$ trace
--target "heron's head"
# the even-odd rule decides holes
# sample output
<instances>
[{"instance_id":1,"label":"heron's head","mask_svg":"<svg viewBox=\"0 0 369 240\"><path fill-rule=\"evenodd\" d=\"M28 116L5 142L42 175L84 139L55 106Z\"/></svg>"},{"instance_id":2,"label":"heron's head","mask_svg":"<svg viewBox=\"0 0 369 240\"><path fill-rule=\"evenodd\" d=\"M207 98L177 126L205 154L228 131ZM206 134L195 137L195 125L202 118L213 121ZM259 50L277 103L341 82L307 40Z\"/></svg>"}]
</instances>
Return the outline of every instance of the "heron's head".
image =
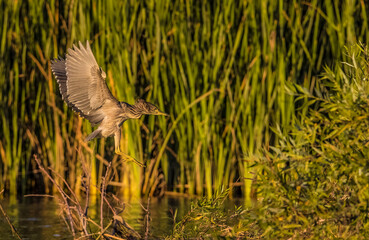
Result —
<instances>
[{"instance_id":1,"label":"heron's head","mask_svg":"<svg viewBox=\"0 0 369 240\"><path fill-rule=\"evenodd\" d=\"M159 110L155 105L145 101L146 100L141 99L137 99L134 106L135 106L136 110L140 111L142 114L149 115L162 115L167 116L169 115Z\"/></svg>"}]
</instances>

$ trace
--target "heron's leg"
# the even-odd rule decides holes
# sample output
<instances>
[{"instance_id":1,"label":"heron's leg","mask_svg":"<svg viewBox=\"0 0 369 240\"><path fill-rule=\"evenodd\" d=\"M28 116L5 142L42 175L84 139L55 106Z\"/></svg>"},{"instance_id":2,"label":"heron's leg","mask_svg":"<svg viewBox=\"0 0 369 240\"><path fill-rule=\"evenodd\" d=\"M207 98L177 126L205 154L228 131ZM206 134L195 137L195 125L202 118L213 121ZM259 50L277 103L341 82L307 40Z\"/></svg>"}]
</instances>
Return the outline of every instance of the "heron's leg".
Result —
<instances>
[{"instance_id":1,"label":"heron's leg","mask_svg":"<svg viewBox=\"0 0 369 240\"><path fill-rule=\"evenodd\" d=\"M115 153L121 156L123 160L128 162L131 161L132 161L138 165L142 167L146 166L134 158L125 153L123 153L120 149L120 145L121 133L119 128L119 131L116 132L114 136L115 144Z\"/></svg>"}]
</instances>

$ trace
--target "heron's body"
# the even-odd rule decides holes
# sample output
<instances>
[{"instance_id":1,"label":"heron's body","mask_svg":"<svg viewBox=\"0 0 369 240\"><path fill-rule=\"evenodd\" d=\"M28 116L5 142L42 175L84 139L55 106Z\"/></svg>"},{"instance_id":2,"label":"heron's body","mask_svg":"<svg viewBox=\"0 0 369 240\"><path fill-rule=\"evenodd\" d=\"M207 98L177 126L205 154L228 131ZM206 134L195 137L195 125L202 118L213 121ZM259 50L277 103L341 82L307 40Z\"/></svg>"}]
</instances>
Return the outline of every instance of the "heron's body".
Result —
<instances>
[{"instance_id":1,"label":"heron's body","mask_svg":"<svg viewBox=\"0 0 369 240\"><path fill-rule=\"evenodd\" d=\"M56 78L59 85L59 89L63 99L71 108L81 116L89 120L92 125L99 125L99 127L86 138L86 142L98 137L108 137L114 135L115 139L115 149L118 154L122 154L119 149L120 135L120 126L128 119L139 118L144 114L151 115L167 115L160 111L157 107L152 104L140 99L133 105L123 102L119 102L112 94L107 86L105 81L106 75L104 71L99 67L87 41L86 48L79 41L79 48L74 45L74 49L69 49L65 59L61 58L52 61L52 70Z\"/></svg>"}]
</instances>

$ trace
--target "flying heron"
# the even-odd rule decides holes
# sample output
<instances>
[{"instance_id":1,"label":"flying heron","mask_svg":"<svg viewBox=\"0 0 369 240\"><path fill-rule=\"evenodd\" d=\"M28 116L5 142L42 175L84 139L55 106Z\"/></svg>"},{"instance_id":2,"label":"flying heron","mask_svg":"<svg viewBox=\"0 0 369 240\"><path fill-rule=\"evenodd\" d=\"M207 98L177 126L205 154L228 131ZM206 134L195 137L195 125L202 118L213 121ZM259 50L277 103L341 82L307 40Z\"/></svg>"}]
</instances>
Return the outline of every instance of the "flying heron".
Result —
<instances>
[{"instance_id":1,"label":"flying heron","mask_svg":"<svg viewBox=\"0 0 369 240\"><path fill-rule=\"evenodd\" d=\"M136 100L135 104L131 105L125 102L119 102L112 94L107 85L105 80L106 74L98 64L92 52L88 40L85 46L79 41L79 48L73 45L74 49L69 48L65 59L60 57L50 62L52 71L58 83L62 98L67 104L70 107L82 117L90 121L93 126L100 124L97 129L90 134L85 140L86 142L98 137L108 137L114 135L115 147L115 153L124 157L128 160L132 160L142 166L142 164L120 150L120 144L121 134L120 127L127 119L137 119L144 115L162 115L167 116L167 114L159 110L156 106L141 99Z\"/></svg>"}]
</instances>

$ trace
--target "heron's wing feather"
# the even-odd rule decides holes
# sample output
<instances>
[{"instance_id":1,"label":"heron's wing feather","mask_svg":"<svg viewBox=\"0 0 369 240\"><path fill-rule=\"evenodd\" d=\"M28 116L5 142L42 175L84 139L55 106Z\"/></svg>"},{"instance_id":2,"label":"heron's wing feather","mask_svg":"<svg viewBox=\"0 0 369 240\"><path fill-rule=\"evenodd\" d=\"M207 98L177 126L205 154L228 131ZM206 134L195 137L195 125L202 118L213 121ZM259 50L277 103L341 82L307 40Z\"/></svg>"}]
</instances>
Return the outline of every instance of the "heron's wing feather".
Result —
<instances>
[{"instance_id":1,"label":"heron's wing feather","mask_svg":"<svg viewBox=\"0 0 369 240\"><path fill-rule=\"evenodd\" d=\"M93 55L88 42L85 48L80 41L79 43L79 48L74 45L74 49L68 49L68 53L66 58L67 86L68 99L85 114L89 114L90 111L100 108L104 103L107 100L118 102L112 95L108 88L105 80L106 76L105 72L99 67Z\"/></svg>"},{"instance_id":2,"label":"heron's wing feather","mask_svg":"<svg viewBox=\"0 0 369 240\"><path fill-rule=\"evenodd\" d=\"M87 119L93 124L97 124L101 122L105 116L104 112L102 108L106 101L110 101L110 103L119 103L113 96L107 86L105 79L106 75L98 65L87 41L86 49L79 41L79 49L75 45L73 49L69 49L65 60L60 58L52 62L52 70L58 82L60 91L63 98L72 109Z\"/></svg>"},{"instance_id":3,"label":"heron's wing feather","mask_svg":"<svg viewBox=\"0 0 369 240\"><path fill-rule=\"evenodd\" d=\"M60 57L59 58L51 61L51 67L54 74L58 83L60 92L62 96L62 98L68 105L70 107L81 116L89 120L93 125L97 124L101 122L105 116L101 110L100 109L93 111L91 111L89 115L84 114L81 110L76 107L73 103L68 100L67 87L67 76L65 66L65 60Z\"/></svg>"},{"instance_id":4,"label":"heron's wing feather","mask_svg":"<svg viewBox=\"0 0 369 240\"><path fill-rule=\"evenodd\" d=\"M59 86L59 89L62 96L62 99L65 100L67 99L67 78L65 66L65 60L60 57L59 58L51 61L51 67Z\"/></svg>"}]
</instances>

